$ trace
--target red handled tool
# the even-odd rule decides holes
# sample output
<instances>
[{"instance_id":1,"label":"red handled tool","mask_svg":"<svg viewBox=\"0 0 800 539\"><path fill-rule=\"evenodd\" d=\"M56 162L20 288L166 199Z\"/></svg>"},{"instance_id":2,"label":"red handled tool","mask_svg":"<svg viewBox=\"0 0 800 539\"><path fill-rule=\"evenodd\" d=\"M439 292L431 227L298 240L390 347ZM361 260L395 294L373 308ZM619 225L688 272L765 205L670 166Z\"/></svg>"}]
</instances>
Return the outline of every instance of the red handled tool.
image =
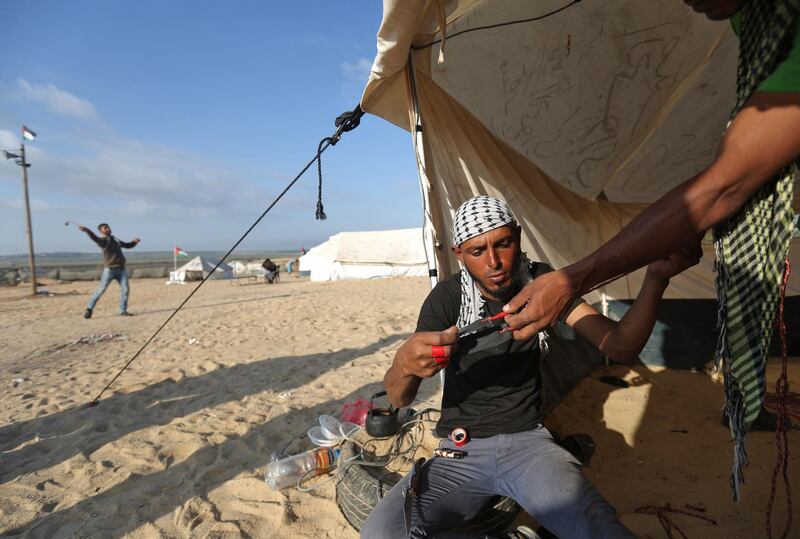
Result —
<instances>
[{"instance_id":1,"label":"red handled tool","mask_svg":"<svg viewBox=\"0 0 800 539\"><path fill-rule=\"evenodd\" d=\"M501 312L495 315L481 319L466 326L458 330L457 335L459 340L471 335L493 332L503 329L507 326L503 319L510 313L505 312Z\"/></svg>"}]
</instances>

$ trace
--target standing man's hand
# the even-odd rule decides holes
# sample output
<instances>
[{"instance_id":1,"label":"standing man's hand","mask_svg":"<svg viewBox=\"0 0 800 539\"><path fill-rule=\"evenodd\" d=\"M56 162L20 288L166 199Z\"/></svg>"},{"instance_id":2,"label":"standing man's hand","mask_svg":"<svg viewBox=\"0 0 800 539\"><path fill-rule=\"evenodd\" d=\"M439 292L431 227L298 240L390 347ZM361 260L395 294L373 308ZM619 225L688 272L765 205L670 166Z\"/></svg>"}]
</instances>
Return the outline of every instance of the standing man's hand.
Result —
<instances>
[{"instance_id":1,"label":"standing man's hand","mask_svg":"<svg viewBox=\"0 0 800 539\"><path fill-rule=\"evenodd\" d=\"M86 227L79 225L78 226L79 231L84 232L84 233L89 231L88 230L87 227Z\"/></svg>"},{"instance_id":2,"label":"standing man's hand","mask_svg":"<svg viewBox=\"0 0 800 539\"><path fill-rule=\"evenodd\" d=\"M141 238L135 238L131 241L135 244L139 244L141 240L139 239Z\"/></svg>"},{"instance_id":3,"label":"standing man's hand","mask_svg":"<svg viewBox=\"0 0 800 539\"><path fill-rule=\"evenodd\" d=\"M503 310L510 313L505 319L516 340L523 340L531 338L539 331L553 324L574 298L578 295L578 291L565 274L561 270L543 274L528 284L505 306Z\"/></svg>"},{"instance_id":4,"label":"standing man's hand","mask_svg":"<svg viewBox=\"0 0 800 539\"><path fill-rule=\"evenodd\" d=\"M397 366L404 377L413 376L421 378L428 378L435 375L449 363L449 359L455 352L457 348L457 329L455 325L443 332L419 332L412 335L401 347L396 354Z\"/></svg>"},{"instance_id":5,"label":"standing man's hand","mask_svg":"<svg viewBox=\"0 0 800 539\"><path fill-rule=\"evenodd\" d=\"M655 261L648 266L647 273L652 276L664 281L668 281L674 276L699 263L703 255L701 241L704 234L700 234L688 242L679 249L665 258Z\"/></svg>"}]
</instances>

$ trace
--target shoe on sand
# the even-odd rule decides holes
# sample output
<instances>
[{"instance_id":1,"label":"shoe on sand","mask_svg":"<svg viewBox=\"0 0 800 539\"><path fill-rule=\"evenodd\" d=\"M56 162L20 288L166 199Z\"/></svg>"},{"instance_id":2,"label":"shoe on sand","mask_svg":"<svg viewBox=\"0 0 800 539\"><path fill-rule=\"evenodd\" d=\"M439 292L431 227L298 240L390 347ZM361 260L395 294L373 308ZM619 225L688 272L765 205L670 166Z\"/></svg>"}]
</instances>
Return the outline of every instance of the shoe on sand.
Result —
<instances>
[{"instance_id":1,"label":"shoe on sand","mask_svg":"<svg viewBox=\"0 0 800 539\"><path fill-rule=\"evenodd\" d=\"M133 316L133 314L132 314L127 311L124 311L120 313L120 316Z\"/></svg>"},{"instance_id":2,"label":"shoe on sand","mask_svg":"<svg viewBox=\"0 0 800 539\"><path fill-rule=\"evenodd\" d=\"M92 316L92 309L88 308L87 308L84 313L84 315L83 315L85 319L90 319Z\"/></svg>"}]
</instances>

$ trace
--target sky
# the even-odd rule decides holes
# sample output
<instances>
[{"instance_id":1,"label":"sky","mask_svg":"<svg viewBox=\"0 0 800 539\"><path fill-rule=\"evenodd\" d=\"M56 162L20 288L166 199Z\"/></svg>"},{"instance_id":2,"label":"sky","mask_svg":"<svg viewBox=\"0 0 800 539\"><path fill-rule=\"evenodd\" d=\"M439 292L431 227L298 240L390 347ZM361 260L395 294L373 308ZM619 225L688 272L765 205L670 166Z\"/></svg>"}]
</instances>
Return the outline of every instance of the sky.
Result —
<instances>
[{"instance_id":1,"label":"sky","mask_svg":"<svg viewBox=\"0 0 800 539\"><path fill-rule=\"evenodd\" d=\"M126 241L139 236L142 250L223 250L231 245L314 155L319 141L334 132L334 118L357 105L376 51L376 34L381 18L381 3L373 0L345 2L232 0L228 2L171 1L45 0L5 4L0 23L0 149L18 150L23 123L38 134L35 141L26 143L35 252L94 251L94 245L73 227L63 225L69 219L93 228L100 222L109 222L115 235ZM314 166L264 219L240 248L246 250L276 250L308 248L341 231L417 227L422 221L419 190L410 134L379 118L365 114L360 126L323 154L323 199L328 221L315 221L317 178ZM0 165L0 254L26 254L21 168L4 159Z\"/></svg>"}]
</instances>

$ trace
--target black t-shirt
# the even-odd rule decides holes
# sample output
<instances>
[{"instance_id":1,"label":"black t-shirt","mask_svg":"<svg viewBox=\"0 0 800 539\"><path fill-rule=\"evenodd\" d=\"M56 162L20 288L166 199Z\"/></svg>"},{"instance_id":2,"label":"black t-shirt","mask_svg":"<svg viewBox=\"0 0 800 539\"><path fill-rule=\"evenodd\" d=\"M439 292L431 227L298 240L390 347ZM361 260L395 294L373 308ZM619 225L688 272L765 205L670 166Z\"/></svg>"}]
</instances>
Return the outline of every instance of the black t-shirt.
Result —
<instances>
[{"instance_id":1,"label":"black t-shirt","mask_svg":"<svg viewBox=\"0 0 800 539\"><path fill-rule=\"evenodd\" d=\"M440 418L435 431L444 438L456 427L466 428L472 438L484 438L503 433L507 434L529 430L541 422L541 379L539 367L540 354L538 337L523 341L515 341L510 332L497 332L481 337L468 337L460 341L458 350L444 370L445 379ZM461 302L460 275L458 273L436 284L421 307L416 331L442 331L457 324ZM498 314L505 303L486 300L484 316ZM534 278L553 270L546 263L533 263L531 273ZM577 299L562 316L566 317L582 300Z\"/></svg>"}]
</instances>

